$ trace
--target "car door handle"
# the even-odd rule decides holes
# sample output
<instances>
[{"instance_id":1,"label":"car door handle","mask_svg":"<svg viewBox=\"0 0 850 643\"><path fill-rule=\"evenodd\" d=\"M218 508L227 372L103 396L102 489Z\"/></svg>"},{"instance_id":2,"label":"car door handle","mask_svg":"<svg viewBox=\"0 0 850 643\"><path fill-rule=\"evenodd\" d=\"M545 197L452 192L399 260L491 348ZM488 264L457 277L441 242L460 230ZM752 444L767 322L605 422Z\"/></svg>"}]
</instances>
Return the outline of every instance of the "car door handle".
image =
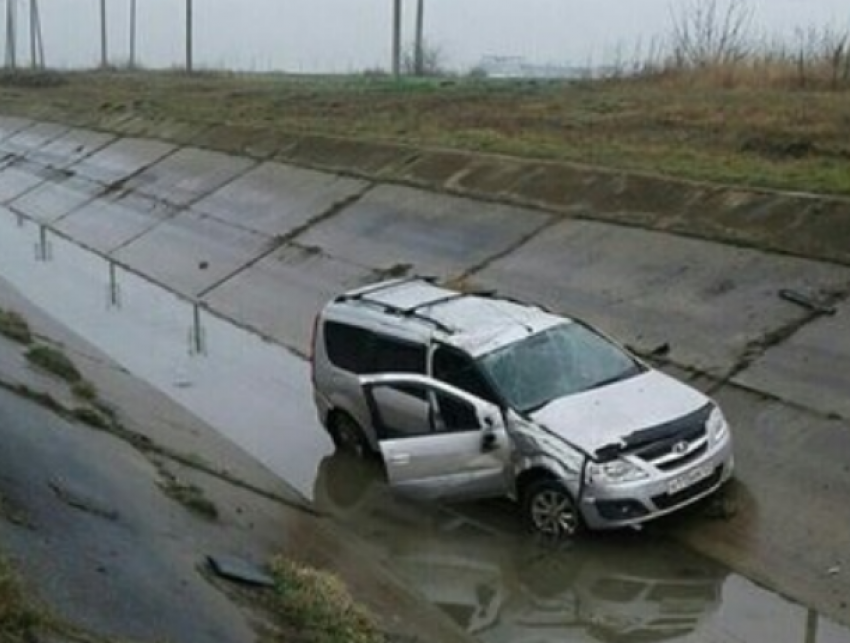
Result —
<instances>
[{"instance_id":1,"label":"car door handle","mask_svg":"<svg viewBox=\"0 0 850 643\"><path fill-rule=\"evenodd\" d=\"M410 454L395 454L389 458L389 464L403 466L410 464L411 458Z\"/></svg>"}]
</instances>

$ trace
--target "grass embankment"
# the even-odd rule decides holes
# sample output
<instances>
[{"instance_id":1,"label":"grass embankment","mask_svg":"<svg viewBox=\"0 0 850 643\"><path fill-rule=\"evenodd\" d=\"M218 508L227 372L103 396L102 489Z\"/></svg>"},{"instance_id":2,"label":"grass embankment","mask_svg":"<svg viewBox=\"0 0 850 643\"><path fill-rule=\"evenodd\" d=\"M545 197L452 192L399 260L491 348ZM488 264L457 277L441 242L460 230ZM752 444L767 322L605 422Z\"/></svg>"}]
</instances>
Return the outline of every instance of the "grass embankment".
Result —
<instances>
[{"instance_id":1,"label":"grass embankment","mask_svg":"<svg viewBox=\"0 0 850 643\"><path fill-rule=\"evenodd\" d=\"M17 578L7 560L0 553L0 640L4 643L22 643L35 640L35 631L41 622L37 613L24 597Z\"/></svg>"},{"instance_id":2,"label":"grass embankment","mask_svg":"<svg viewBox=\"0 0 850 643\"><path fill-rule=\"evenodd\" d=\"M620 169L735 184L850 195L850 120L846 115L847 93L763 83L731 82L725 75L678 75L576 83L465 79L410 79L397 82L385 77L304 77L276 75L201 74L191 77L165 72L77 73L50 76L51 82L17 82L5 77L6 86L0 93L0 114L33 114L40 118L92 125L135 117L155 122L170 119L201 124L228 124L271 132L312 133L595 164Z\"/></svg>"}]
</instances>

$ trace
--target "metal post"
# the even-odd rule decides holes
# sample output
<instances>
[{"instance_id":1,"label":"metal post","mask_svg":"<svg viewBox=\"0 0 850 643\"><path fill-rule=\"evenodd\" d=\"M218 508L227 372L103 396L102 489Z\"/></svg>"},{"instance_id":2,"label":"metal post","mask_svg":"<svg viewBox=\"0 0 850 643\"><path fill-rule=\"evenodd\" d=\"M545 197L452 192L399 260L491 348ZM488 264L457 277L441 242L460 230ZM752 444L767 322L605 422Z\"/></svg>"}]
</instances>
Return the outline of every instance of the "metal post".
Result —
<instances>
[{"instance_id":1,"label":"metal post","mask_svg":"<svg viewBox=\"0 0 850 643\"><path fill-rule=\"evenodd\" d=\"M189 330L189 356L207 356L207 344L206 335L202 319L202 305L196 302L193 307L193 314L192 325Z\"/></svg>"},{"instance_id":2,"label":"metal post","mask_svg":"<svg viewBox=\"0 0 850 643\"><path fill-rule=\"evenodd\" d=\"M6 67L14 71L17 66L16 54L17 50L17 37L16 10L15 6L16 0L7 0L6 5Z\"/></svg>"},{"instance_id":3,"label":"metal post","mask_svg":"<svg viewBox=\"0 0 850 643\"><path fill-rule=\"evenodd\" d=\"M394 0L393 31L392 58L392 72L394 77L397 78L401 76L401 42L402 20L402 0Z\"/></svg>"},{"instance_id":4,"label":"metal post","mask_svg":"<svg viewBox=\"0 0 850 643\"><path fill-rule=\"evenodd\" d=\"M137 26L137 0L131 0L130 11L130 27L129 46L130 50L129 55L129 65L130 69L136 69L136 48Z\"/></svg>"},{"instance_id":5,"label":"metal post","mask_svg":"<svg viewBox=\"0 0 850 643\"><path fill-rule=\"evenodd\" d=\"M107 15L106 0L100 0L101 39L101 68L107 68L109 63L108 56L108 40Z\"/></svg>"},{"instance_id":6,"label":"metal post","mask_svg":"<svg viewBox=\"0 0 850 643\"><path fill-rule=\"evenodd\" d=\"M45 65L44 44L43 39L38 0L30 0L30 34L31 56L31 66L35 69L43 69Z\"/></svg>"},{"instance_id":7,"label":"metal post","mask_svg":"<svg viewBox=\"0 0 850 643\"><path fill-rule=\"evenodd\" d=\"M415 75L420 77L424 75L424 9L425 0L418 0L416 25L415 48L414 54L415 58L414 65Z\"/></svg>"},{"instance_id":8,"label":"metal post","mask_svg":"<svg viewBox=\"0 0 850 643\"><path fill-rule=\"evenodd\" d=\"M107 308L121 308L121 297L120 286L117 274L117 265L113 262L109 262L109 281L107 295Z\"/></svg>"},{"instance_id":9,"label":"metal post","mask_svg":"<svg viewBox=\"0 0 850 643\"><path fill-rule=\"evenodd\" d=\"M193 0L186 0L186 69L187 73L192 73L194 65L193 64Z\"/></svg>"}]
</instances>

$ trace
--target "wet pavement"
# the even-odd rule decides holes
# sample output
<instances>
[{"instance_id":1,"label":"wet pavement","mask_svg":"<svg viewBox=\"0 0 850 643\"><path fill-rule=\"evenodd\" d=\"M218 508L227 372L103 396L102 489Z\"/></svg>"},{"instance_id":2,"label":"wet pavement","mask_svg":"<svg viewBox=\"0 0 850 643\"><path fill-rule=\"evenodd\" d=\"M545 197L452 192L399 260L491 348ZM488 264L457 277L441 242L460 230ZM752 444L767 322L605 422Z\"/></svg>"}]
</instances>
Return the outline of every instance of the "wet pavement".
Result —
<instances>
[{"instance_id":1,"label":"wet pavement","mask_svg":"<svg viewBox=\"0 0 850 643\"><path fill-rule=\"evenodd\" d=\"M850 268L594 222L557 219L541 212L341 178L332 175L141 140L89 141L88 155L57 173L38 149L66 150L67 137L88 138L69 129L0 118L0 150L8 153L0 178L0 273L38 304L138 376L190 410L287 481L306 498L324 498L331 446L315 419L305 361L313 319L321 304L340 291L387 276L426 274L486 287L583 316L644 352L663 349L680 375L706 372L693 382L720 398L737 431L739 514L727 521L695 515L669 529L767 586L776 587L848 623L850 515L846 505L850 378L846 337ZM410 525L392 515L409 513L409 505L386 500L365 523L331 506L340 521L359 532L422 593L439 603L459 588L445 610L484 641L546 641L569 635L574 640L787 640L779 634L801 631L801 641L850 641L844 629L728 573L690 607L646 599L624 600L621 595L643 596L647 585L674 583L671 569L705 568L706 562L665 542L619 535L581 546L582 554L546 551L542 568L565 566L565 578L581 578L584 560L608 561L624 550L628 561L657 560L642 587L612 584L625 611L595 606L586 589L552 587L553 614L546 614L548 593L526 588L526 537L505 524L512 512L500 504L467 510L415 507ZM836 302L837 315L824 318L778 295L787 289ZM652 610L672 613L693 608L687 631L676 633L676 616L670 616L667 635L644 625ZM421 564L395 558L394 547L426 552L445 537L448 549ZM451 552L467 541L511 563L497 563ZM480 573L463 564L449 563L444 578L437 559L469 559L487 580L468 588L463 579ZM400 529L385 548L379 536ZM727 377L751 390L722 385ZM489 536L468 535L467 523ZM503 604L493 595L520 595Z\"/></svg>"}]
</instances>

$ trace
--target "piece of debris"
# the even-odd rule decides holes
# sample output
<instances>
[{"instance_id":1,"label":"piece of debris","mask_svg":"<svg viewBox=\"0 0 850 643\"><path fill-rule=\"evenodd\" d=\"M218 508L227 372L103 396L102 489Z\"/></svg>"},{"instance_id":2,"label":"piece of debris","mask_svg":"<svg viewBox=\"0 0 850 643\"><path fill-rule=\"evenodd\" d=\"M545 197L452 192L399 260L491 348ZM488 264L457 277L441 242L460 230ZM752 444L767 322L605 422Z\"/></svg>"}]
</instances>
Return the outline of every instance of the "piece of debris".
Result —
<instances>
[{"instance_id":1,"label":"piece of debris","mask_svg":"<svg viewBox=\"0 0 850 643\"><path fill-rule=\"evenodd\" d=\"M779 291L779 297L785 300L798 305L806 309L821 315L834 315L836 312L836 307L831 305L800 292L788 289L783 289Z\"/></svg>"},{"instance_id":2,"label":"piece of debris","mask_svg":"<svg viewBox=\"0 0 850 643\"><path fill-rule=\"evenodd\" d=\"M666 356L670 353L671 347L669 342L665 342L653 348L650 352L649 355L653 357L661 357Z\"/></svg>"},{"instance_id":3,"label":"piece of debris","mask_svg":"<svg viewBox=\"0 0 850 643\"><path fill-rule=\"evenodd\" d=\"M225 579L261 587L274 587L274 580L270 575L264 572L258 567L243 559L227 556L208 556L207 559L213 572Z\"/></svg>"},{"instance_id":4,"label":"piece of debris","mask_svg":"<svg viewBox=\"0 0 850 643\"><path fill-rule=\"evenodd\" d=\"M827 575L830 576L835 576L839 575L841 571L841 567L839 566L834 566L827 570Z\"/></svg>"}]
</instances>

